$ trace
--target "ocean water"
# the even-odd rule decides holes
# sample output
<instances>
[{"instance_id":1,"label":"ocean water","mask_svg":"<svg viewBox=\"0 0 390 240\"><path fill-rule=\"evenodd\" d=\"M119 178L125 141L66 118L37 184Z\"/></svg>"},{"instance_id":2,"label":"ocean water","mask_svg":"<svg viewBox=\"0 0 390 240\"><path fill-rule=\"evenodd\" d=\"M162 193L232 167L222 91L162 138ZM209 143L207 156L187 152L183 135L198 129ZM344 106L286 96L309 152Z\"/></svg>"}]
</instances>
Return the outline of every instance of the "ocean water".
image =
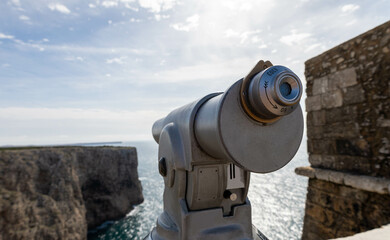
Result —
<instances>
[{"instance_id":1,"label":"ocean water","mask_svg":"<svg viewBox=\"0 0 390 240\"><path fill-rule=\"evenodd\" d=\"M267 174L251 174L251 181L248 196L252 206L252 216L253 224L265 235L270 239L277 240L300 239L303 225L303 221L307 184L308 179L295 174L294 169L299 166L305 166L309 164L306 149L306 140L304 137L301 146L293 160L283 168L275 172ZM163 209L162 199L164 186L162 178L159 174L157 164L158 145L154 142L123 142L114 146L136 146L138 155L138 172L142 184L144 197L144 202L136 207L124 218L120 220L105 223L97 229L89 232L88 237L89 240L128 239L136 240L144 238L155 225L156 219Z\"/></svg>"}]
</instances>

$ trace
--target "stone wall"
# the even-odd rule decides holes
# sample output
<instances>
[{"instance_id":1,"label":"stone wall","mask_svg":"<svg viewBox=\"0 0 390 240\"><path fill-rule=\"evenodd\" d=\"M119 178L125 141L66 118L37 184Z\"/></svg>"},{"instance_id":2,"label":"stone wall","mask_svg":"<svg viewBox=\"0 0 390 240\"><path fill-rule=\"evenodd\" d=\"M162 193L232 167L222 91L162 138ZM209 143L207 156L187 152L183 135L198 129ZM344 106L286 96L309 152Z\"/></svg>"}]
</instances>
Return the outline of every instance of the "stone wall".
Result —
<instances>
[{"instance_id":1,"label":"stone wall","mask_svg":"<svg viewBox=\"0 0 390 240\"><path fill-rule=\"evenodd\" d=\"M142 188L138 178L136 149L129 147L46 147L48 148L6 149L0 149L0 239L87 239L87 228L93 228L108 220L118 219L125 216L132 208L134 204L138 204L143 201Z\"/></svg>"},{"instance_id":2,"label":"stone wall","mask_svg":"<svg viewBox=\"0 0 390 240\"><path fill-rule=\"evenodd\" d=\"M355 179L368 176L377 178L380 182L382 178L390 179L390 21L379 26L324 53L307 61L305 65L305 74L307 82L307 97L306 101L309 162L314 169L326 169L356 175ZM302 239L326 239L351 235L357 232L368 230L390 222L390 196L387 191L382 192L358 189L350 186L345 186L344 182L335 182L330 178L323 180L310 175L303 232Z\"/></svg>"},{"instance_id":3,"label":"stone wall","mask_svg":"<svg viewBox=\"0 0 390 240\"><path fill-rule=\"evenodd\" d=\"M315 179L310 179L309 184L304 221L304 229L302 239L326 239L353 235L358 232L363 232L371 229L380 227L390 222L390 200L389 195L379 194L361 190L342 185Z\"/></svg>"}]
</instances>

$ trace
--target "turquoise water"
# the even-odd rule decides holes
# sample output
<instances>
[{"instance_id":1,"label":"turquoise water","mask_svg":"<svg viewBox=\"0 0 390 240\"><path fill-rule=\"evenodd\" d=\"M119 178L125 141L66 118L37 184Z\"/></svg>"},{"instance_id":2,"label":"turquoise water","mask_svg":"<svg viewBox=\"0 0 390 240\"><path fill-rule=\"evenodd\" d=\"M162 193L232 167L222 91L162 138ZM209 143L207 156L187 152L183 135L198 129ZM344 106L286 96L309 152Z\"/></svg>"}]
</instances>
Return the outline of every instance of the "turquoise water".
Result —
<instances>
[{"instance_id":1,"label":"turquoise water","mask_svg":"<svg viewBox=\"0 0 390 240\"><path fill-rule=\"evenodd\" d=\"M251 174L251 183L248 196L252 204L252 214L253 224L270 239L300 239L302 229L306 194L307 178L298 176L294 173L294 169L299 166L304 166L308 165L306 149L306 139L303 139L301 147L293 160L283 168L275 172L268 174ZM136 240L144 238L154 226L158 216L162 211L163 181L158 172L157 165L157 161L158 145L154 142L125 142L121 144L114 144L117 146L136 146L138 154L138 169L139 175L143 188L144 202L133 209L125 218L118 221L108 222L99 228L89 233L88 240L128 239L132 239Z\"/></svg>"}]
</instances>

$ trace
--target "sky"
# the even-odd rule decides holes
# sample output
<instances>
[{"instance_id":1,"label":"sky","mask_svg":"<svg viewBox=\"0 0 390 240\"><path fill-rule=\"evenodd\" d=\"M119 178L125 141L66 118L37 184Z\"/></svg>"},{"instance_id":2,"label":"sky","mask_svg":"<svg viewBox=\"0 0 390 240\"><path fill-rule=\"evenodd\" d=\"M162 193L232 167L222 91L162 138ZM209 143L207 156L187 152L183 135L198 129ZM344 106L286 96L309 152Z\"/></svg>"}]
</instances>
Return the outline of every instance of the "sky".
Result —
<instances>
[{"instance_id":1,"label":"sky","mask_svg":"<svg viewBox=\"0 0 390 240\"><path fill-rule=\"evenodd\" d=\"M362 33L390 20L390 0L364 1L312 0L291 1L285 0L251 0L241 1L221 0L84 0L0 0L0 145L33 145L120 141L135 141L152 140L151 129L153 122L167 114L174 109L200 98L209 93L223 91L248 73L258 60L269 60L275 65L285 65L295 72L305 85L304 68L305 61Z\"/></svg>"}]
</instances>

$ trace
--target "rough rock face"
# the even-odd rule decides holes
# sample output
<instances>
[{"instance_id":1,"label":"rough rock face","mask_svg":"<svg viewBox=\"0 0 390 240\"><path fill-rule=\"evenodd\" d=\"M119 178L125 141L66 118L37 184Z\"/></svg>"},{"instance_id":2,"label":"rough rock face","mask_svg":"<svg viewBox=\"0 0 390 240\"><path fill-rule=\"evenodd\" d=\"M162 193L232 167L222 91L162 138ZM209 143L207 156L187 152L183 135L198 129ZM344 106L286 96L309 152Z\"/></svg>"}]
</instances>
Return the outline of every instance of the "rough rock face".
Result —
<instances>
[{"instance_id":1,"label":"rough rock face","mask_svg":"<svg viewBox=\"0 0 390 240\"><path fill-rule=\"evenodd\" d=\"M4 239L85 239L87 235L87 228L93 228L108 220L117 219L123 217L131 210L133 205L143 202L142 188L138 178L136 149L128 147L62 147L60 148L4 149L0 149L0 240Z\"/></svg>"}]
</instances>

